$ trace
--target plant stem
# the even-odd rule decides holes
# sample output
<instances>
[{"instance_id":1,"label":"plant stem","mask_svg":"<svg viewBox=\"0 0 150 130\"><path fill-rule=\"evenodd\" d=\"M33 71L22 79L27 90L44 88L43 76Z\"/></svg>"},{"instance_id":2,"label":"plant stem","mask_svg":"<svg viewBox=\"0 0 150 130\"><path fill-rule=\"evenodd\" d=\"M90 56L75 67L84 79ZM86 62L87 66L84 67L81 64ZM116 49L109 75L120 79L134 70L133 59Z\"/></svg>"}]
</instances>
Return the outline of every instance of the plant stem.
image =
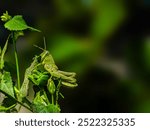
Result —
<instances>
[{"instance_id":1,"label":"plant stem","mask_svg":"<svg viewBox=\"0 0 150 130\"><path fill-rule=\"evenodd\" d=\"M51 95L52 103L54 106L54 95L53 94Z\"/></svg>"},{"instance_id":2,"label":"plant stem","mask_svg":"<svg viewBox=\"0 0 150 130\"><path fill-rule=\"evenodd\" d=\"M31 106L31 102L25 97L24 99L23 97L23 101L29 106Z\"/></svg>"},{"instance_id":3,"label":"plant stem","mask_svg":"<svg viewBox=\"0 0 150 130\"><path fill-rule=\"evenodd\" d=\"M58 101L60 88L61 84L61 80L59 80L56 91L56 105L58 105Z\"/></svg>"},{"instance_id":4,"label":"plant stem","mask_svg":"<svg viewBox=\"0 0 150 130\"><path fill-rule=\"evenodd\" d=\"M17 101L19 104L27 109L32 112L32 111L29 107L25 105L21 102Z\"/></svg>"},{"instance_id":5,"label":"plant stem","mask_svg":"<svg viewBox=\"0 0 150 130\"><path fill-rule=\"evenodd\" d=\"M1 92L9 97L13 100L14 100L19 104L27 109L32 112L32 110L30 109L31 108L25 105L21 102L19 101L15 98L11 96L5 92L1 90L0 91ZM15 105L16 105L16 104L15 103Z\"/></svg>"},{"instance_id":6,"label":"plant stem","mask_svg":"<svg viewBox=\"0 0 150 130\"><path fill-rule=\"evenodd\" d=\"M16 45L16 40L14 35L15 35L13 31L12 36L12 38L14 47L14 51L16 64L17 80L17 85L19 91L20 89L20 78L19 65L17 52Z\"/></svg>"},{"instance_id":7,"label":"plant stem","mask_svg":"<svg viewBox=\"0 0 150 130\"><path fill-rule=\"evenodd\" d=\"M50 104L49 100L45 91L43 89L43 93L45 97L48 104Z\"/></svg>"}]
</instances>

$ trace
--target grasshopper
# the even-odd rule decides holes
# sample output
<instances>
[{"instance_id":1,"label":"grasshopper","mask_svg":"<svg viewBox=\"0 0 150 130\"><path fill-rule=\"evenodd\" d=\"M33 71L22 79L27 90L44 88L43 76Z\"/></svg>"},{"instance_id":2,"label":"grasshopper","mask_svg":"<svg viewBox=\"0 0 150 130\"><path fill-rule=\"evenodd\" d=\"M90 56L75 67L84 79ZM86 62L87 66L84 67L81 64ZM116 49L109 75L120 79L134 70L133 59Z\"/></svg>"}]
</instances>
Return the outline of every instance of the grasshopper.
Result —
<instances>
[{"instance_id":1,"label":"grasshopper","mask_svg":"<svg viewBox=\"0 0 150 130\"><path fill-rule=\"evenodd\" d=\"M69 87L75 87L79 84L76 83L76 78L75 80L76 73L72 72L68 72L59 70L51 54L47 50L42 48L35 45L37 47L41 49L42 50L44 51L40 54L40 61L39 66L42 65L43 65L44 69L50 74L53 79L59 79L61 80L61 84L64 86ZM45 39L44 42L44 43L46 49Z\"/></svg>"},{"instance_id":2,"label":"grasshopper","mask_svg":"<svg viewBox=\"0 0 150 130\"><path fill-rule=\"evenodd\" d=\"M65 82L66 80L66 82L74 84L74 88L77 84L74 83L76 83L76 79L74 78L76 74L74 72L70 72L60 71L56 65L52 56L47 50L44 50L42 54L41 52L41 63L44 67L45 70L49 72L51 76L57 79L60 79Z\"/></svg>"}]
</instances>

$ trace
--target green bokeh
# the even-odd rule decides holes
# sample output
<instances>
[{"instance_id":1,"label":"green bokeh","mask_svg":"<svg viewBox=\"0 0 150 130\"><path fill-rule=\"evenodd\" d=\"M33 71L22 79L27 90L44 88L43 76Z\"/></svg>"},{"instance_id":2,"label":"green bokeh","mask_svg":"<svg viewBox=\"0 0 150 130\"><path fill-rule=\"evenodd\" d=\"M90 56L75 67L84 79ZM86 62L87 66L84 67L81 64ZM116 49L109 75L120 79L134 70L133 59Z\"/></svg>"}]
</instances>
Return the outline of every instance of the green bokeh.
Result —
<instances>
[{"instance_id":1,"label":"green bokeh","mask_svg":"<svg viewBox=\"0 0 150 130\"><path fill-rule=\"evenodd\" d=\"M44 0L34 1L24 0L20 1L16 0L12 1L8 0L0 2L0 14L7 10L13 15L19 14L23 15L28 24L43 31L39 34L32 32L25 32L25 36L20 38L17 43L21 73L22 79L24 74L25 68L29 66L32 59L35 54L40 54L41 50L32 46L35 44L43 48L44 47L43 36L46 37L47 48L53 56L57 65L61 70L74 71L77 73L78 83L79 84L78 88L69 90L64 88L63 93L65 95L65 101L61 101L62 112L150 112L150 96L149 94L150 90L149 86L150 68L150 53L149 36L147 27L148 23L147 14L147 7L142 2L125 0L74 0ZM10 44L7 54L6 59L8 65L8 69L15 75L14 64L15 64L13 55ZM2 47L8 34L2 27L2 23L0 23L0 40Z\"/></svg>"}]
</instances>

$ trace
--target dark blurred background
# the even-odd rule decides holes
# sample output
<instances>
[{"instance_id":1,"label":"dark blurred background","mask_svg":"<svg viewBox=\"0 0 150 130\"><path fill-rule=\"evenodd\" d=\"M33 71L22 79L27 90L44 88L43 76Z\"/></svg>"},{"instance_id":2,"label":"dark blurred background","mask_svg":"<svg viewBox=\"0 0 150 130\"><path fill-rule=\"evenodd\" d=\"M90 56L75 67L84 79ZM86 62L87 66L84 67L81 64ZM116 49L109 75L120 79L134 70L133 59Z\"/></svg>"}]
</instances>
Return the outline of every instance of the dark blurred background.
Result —
<instances>
[{"instance_id":1,"label":"dark blurred background","mask_svg":"<svg viewBox=\"0 0 150 130\"><path fill-rule=\"evenodd\" d=\"M18 49L21 74L23 80L25 68L29 66L35 54L40 54L42 51L34 47L33 44L43 47L43 36L46 36L47 48L53 56L58 67L63 70L76 72L79 86L74 89L62 88L62 92L66 99L59 101L61 106L62 112L150 112L150 29L150 18L149 20L150 13L149 9L150 5L150 0L0 0L0 15L7 10L11 16L18 14L23 15L28 25L32 26L41 30L43 33L39 33L26 31L24 37L20 37L17 44L17 49ZM11 72L15 75L15 62L12 50L10 44L6 57ZM3 23L0 21L0 45L3 46L8 35L8 33L3 27Z\"/></svg>"}]
</instances>

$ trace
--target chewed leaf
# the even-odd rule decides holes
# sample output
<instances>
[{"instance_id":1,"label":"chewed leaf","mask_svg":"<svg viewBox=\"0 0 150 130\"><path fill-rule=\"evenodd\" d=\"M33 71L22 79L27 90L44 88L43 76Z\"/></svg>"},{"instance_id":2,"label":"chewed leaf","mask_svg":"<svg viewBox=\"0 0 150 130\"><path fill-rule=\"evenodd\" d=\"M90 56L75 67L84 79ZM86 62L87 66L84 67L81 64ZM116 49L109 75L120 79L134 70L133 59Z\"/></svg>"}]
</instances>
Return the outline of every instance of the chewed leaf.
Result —
<instances>
[{"instance_id":1,"label":"chewed leaf","mask_svg":"<svg viewBox=\"0 0 150 130\"><path fill-rule=\"evenodd\" d=\"M29 30L40 32L40 30L38 30L32 27L28 26L24 20L21 15L17 15L15 16L7 22L6 22L4 26L6 26L4 27L11 31L20 31L28 29L31 29Z\"/></svg>"},{"instance_id":2,"label":"chewed leaf","mask_svg":"<svg viewBox=\"0 0 150 130\"><path fill-rule=\"evenodd\" d=\"M5 73L1 76L0 89L0 90L6 93L12 97L15 98L14 94L13 85L11 77L10 72L3 72Z\"/></svg>"}]
</instances>

